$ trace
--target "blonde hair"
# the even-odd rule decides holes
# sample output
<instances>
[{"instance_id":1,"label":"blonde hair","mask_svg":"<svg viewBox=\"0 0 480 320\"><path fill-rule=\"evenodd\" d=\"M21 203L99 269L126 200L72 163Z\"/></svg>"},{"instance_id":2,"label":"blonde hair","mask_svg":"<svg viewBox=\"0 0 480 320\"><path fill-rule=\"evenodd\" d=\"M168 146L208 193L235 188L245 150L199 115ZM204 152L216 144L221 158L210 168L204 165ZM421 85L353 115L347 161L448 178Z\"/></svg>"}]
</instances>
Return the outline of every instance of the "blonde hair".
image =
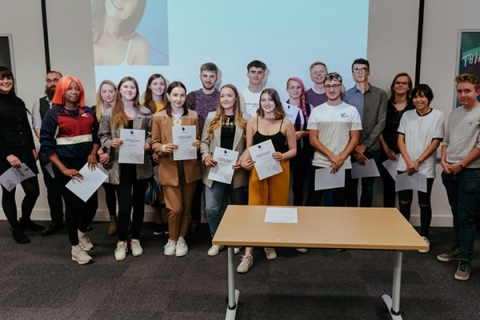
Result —
<instances>
[{"instance_id":1,"label":"blonde hair","mask_svg":"<svg viewBox=\"0 0 480 320\"><path fill-rule=\"evenodd\" d=\"M95 116L96 115L98 121L100 121L104 114L105 110L104 102L101 96L101 90L103 85L106 84L110 85L114 88L115 92L114 99L112 104L112 108L116 103L117 95L118 90L116 86L112 81L108 80L103 80L100 84L100 85L97 92L96 97Z\"/></svg>"}]
</instances>

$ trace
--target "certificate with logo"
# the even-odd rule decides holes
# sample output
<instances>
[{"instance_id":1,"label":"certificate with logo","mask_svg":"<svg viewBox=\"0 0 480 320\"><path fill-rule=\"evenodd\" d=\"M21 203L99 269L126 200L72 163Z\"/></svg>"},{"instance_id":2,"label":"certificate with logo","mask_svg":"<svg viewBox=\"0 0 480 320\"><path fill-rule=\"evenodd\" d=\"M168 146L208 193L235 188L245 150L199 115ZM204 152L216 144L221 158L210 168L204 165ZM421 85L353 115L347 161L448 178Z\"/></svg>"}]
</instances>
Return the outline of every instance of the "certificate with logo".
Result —
<instances>
[{"instance_id":1,"label":"certificate with logo","mask_svg":"<svg viewBox=\"0 0 480 320\"><path fill-rule=\"evenodd\" d=\"M99 164L93 169L88 168L88 162L79 171L83 178L78 178L72 179L66 184L66 188L67 188L78 197L85 202L89 199L98 188L105 182L108 177L101 165Z\"/></svg>"},{"instance_id":2,"label":"certificate with logo","mask_svg":"<svg viewBox=\"0 0 480 320\"><path fill-rule=\"evenodd\" d=\"M119 163L134 164L144 164L144 156L145 134L145 130L133 129L120 129L120 138L123 142L119 149Z\"/></svg>"},{"instance_id":3,"label":"certificate with logo","mask_svg":"<svg viewBox=\"0 0 480 320\"><path fill-rule=\"evenodd\" d=\"M279 161L275 160L272 155L275 151L274 147L271 140L267 140L267 141L257 144L248 148L253 161L255 161L254 165L257 172L260 180L264 179L282 172L283 171Z\"/></svg>"},{"instance_id":4,"label":"certificate with logo","mask_svg":"<svg viewBox=\"0 0 480 320\"><path fill-rule=\"evenodd\" d=\"M192 125L187 126L172 126L173 134L173 143L177 145L178 149L173 149L173 157L174 161L183 160L197 159L197 148L192 144L196 139L196 126Z\"/></svg>"},{"instance_id":5,"label":"certificate with logo","mask_svg":"<svg viewBox=\"0 0 480 320\"><path fill-rule=\"evenodd\" d=\"M0 183L4 188L10 192L14 188L18 185L18 184L27 179L35 176L35 173L31 171L29 167L25 163L21 163L21 166L18 168L11 168L4 172L0 177Z\"/></svg>"},{"instance_id":6,"label":"certificate with logo","mask_svg":"<svg viewBox=\"0 0 480 320\"><path fill-rule=\"evenodd\" d=\"M234 171L233 166L237 161L238 157L238 152L232 150L216 147L214 153L213 158L216 162L215 166L210 168L208 179L228 184L231 184L232 179Z\"/></svg>"}]
</instances>

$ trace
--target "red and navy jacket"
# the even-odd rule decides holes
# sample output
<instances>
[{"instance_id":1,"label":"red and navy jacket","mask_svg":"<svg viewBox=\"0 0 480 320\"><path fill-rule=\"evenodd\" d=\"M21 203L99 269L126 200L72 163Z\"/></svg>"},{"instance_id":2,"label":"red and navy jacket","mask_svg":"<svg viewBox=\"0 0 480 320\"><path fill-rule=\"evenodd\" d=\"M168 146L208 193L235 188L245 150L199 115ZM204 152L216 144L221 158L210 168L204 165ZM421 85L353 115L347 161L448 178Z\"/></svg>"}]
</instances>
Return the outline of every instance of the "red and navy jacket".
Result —
<instances>
[{"instance_id":1,"label":"red and navy jacket","mask_svg":"<svg viewBox=\"0 0 480 320\"><path fill-rule=\"evenodd\" d=\"M41 151L45 153L49 159L55 153L62 160L87 161L88 156L92 150L93 144L100 144L98 136L98 122L90 107L79 107L77 111L71 113L63 108L62 106L54 105L45 115L43 119L40 134ZM78 116L74 114L78 112Z\"/></svg>"}]
</instances>

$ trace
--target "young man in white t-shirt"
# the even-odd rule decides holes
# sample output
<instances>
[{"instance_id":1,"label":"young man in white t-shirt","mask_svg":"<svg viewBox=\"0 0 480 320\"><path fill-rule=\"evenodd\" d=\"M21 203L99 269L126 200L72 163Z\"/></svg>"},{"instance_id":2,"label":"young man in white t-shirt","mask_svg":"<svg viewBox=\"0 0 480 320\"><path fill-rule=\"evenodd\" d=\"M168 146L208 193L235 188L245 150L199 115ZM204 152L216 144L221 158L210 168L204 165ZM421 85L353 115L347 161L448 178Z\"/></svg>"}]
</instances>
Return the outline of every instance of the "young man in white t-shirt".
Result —
<instances>
[{"instance_id":1,"label":"young man in white t-shirt","mask_svg":"<svg viewBox=\"0 0 480 320\"><path fill-rule=\"evenodd\" d=\"M256 115L256 112L259 106L260 95L264 87L264 80L266 75L267 67L265 63L261 61L257 60L252 60L247 66L247 76L249 80L249 83L247 87L243 89L241 93L243 105L244 106L243 113L246 113L252 117Z\"/></svg>"},{"instance_id":2,"label":"young man in white t-shirt","mask_svg":"<svg viewBox=\"0 0 480 320\"><path fill-rule=\"evenodd\" d=\"M329 167L331 173L335 174L340 170L345 170L345 178L351 174L351 163L349 155L354 149L358 143L360 134L362 128L360 115L355 107L344 102L341 97L342 81L342 77L338 74L334 72L326 75L324 81L324 86L327 97L327 101L313 109L308 121L309 139L311 145L315 150L308 189L308 194L306 202L306 206L317 206L321 204L322 196L324 190L315 190L315 170ZM334 206L345 206L345 187L333 189L333 202ZM344 179L348 181L352 179Z\"/></svg>"}]
</instances>

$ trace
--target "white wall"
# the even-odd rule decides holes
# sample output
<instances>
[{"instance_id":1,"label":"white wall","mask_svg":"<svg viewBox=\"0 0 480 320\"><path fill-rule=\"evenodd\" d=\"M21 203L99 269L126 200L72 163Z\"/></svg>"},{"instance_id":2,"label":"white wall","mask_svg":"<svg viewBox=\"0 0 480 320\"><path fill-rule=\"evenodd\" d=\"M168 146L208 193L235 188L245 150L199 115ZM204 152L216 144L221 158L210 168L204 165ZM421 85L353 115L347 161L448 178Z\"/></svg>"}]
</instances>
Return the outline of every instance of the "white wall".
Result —
<instances>
[{"instance_id":1,"label":"white wall","mask_svg":"<svg viewBox=\"0 0 480 320\"><path fill-rule=\"evenodd\" d=\"M426 0L423 52L421 74L421 81L430 84L434 91L435 97L432 106L448 114L453 107L454 95L453 79L455 75L455 65L458 29L478 28L478 12L480 12L480 0ZM419 0L370 0L368 55L372 70L371 79L372 83L387 90L394 75L399 72L406 71L414 77ZM88 104L93 104L95 92L92 44L90 17L90 2L85 0L47 0L50 51L52 68L67 74L77 75L82 81L86 89ZM18 93L30 107L43 93L45 71L40 1L22 0L2 0L2 12L9 12L0 18L0 30L4 33L13 33L13 39ZM451 216L444 189L438 177L434 185L433 198L433 225L451 225ZM38 201L33 218L38 219L49 220L44 187L42 193ZM107 217L102 199L101 206L97 219L103 220ZM418 225L418 211L414 200L412 221ZM381 194L377 193L374 204L381 205ZM377 183L377 191L381 193L381 185ZM21 191L16 198L21 199ZM442 170L438 167L437 174Z\"/></svg>"}]
</instances>

